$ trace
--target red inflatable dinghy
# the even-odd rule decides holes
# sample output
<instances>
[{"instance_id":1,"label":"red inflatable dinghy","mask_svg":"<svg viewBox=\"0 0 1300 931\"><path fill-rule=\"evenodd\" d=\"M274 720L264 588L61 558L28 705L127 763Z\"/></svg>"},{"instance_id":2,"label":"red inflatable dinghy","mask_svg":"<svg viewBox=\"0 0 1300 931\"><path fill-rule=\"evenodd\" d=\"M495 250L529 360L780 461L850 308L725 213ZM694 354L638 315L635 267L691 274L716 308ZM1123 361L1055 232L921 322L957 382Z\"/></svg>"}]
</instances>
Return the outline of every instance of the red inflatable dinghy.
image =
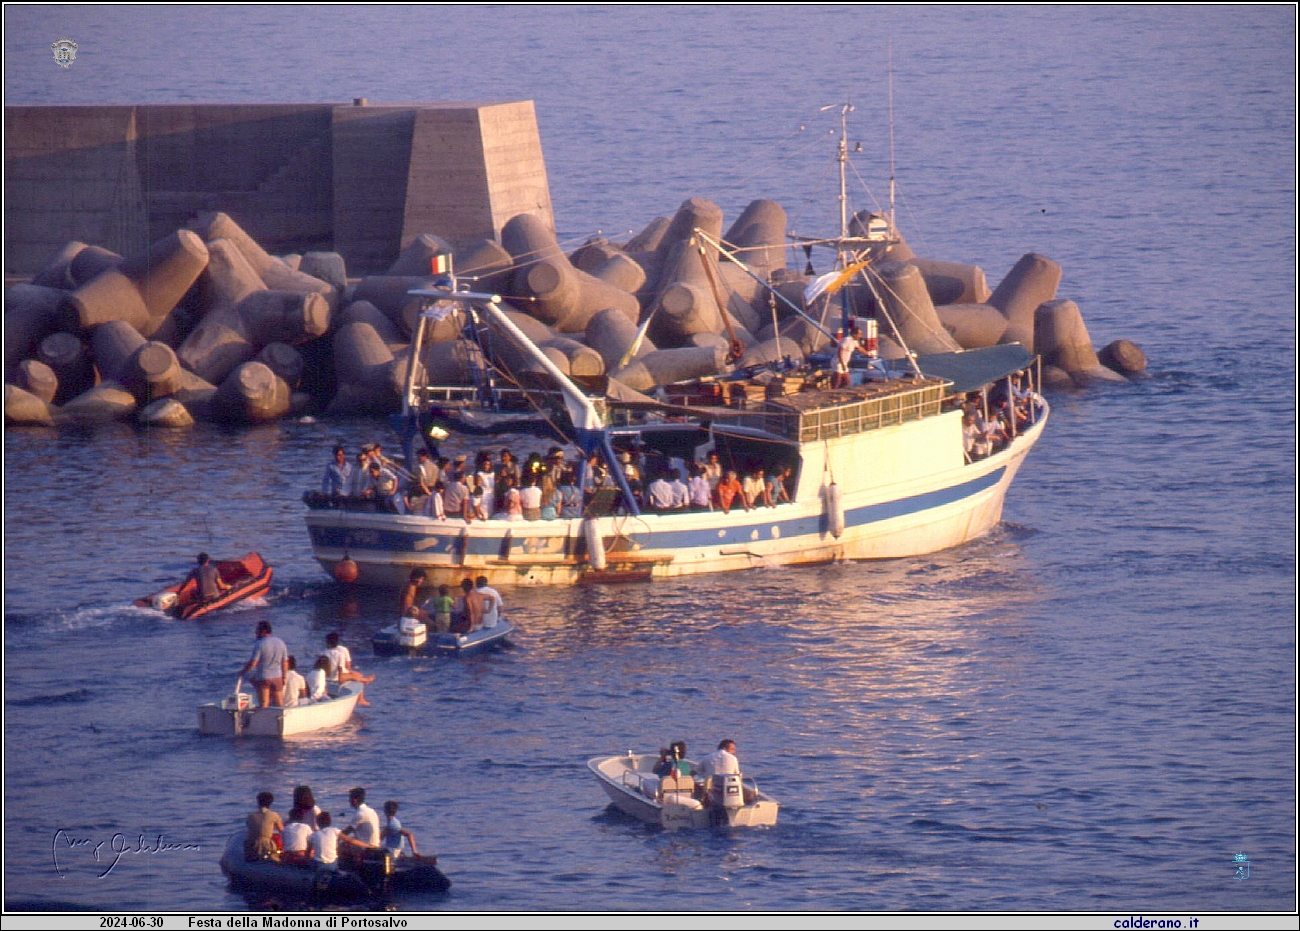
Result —
<instances>
[{"instance_id":1,"label":"red inflatable dinghy","mask_svg":"<svg viewBox=\"0 0 1300 931\"><path fill-rule=\"evenodd\" d=\"M239 559L215 562L221 577L231 588L215 600L205 602L200 598L197 581L191 578L133 602L137 607L153 607L179 619L192 619L229 606L237 602L266 593L269 589L272 576L272 568L264 562L258 553L252 551Z\"/></svg>"}]
</instances>

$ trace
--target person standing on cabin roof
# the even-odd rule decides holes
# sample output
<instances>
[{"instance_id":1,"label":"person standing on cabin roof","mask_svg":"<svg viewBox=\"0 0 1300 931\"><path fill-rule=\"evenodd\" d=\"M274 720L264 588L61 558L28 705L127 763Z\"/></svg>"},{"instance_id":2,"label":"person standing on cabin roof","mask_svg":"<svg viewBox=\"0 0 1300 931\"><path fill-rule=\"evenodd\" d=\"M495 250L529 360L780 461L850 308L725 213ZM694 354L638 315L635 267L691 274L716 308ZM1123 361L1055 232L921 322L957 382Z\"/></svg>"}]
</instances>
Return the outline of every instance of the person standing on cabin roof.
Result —
<instances>
[{"instance_id":1,"label":"person standing on cabin roof","mask_svg":"<svg viewBox=\"0 0 1300 931\"><path fill-rule=\"evenodd\" d=\"M846 336L843 329L837 329L833 340L834 354L834 365L831 385L832 389L848 388L851 381L850 373L851 361L854 351L861 351L858 343L852 334Z\"/></svg>"}]
</instances>

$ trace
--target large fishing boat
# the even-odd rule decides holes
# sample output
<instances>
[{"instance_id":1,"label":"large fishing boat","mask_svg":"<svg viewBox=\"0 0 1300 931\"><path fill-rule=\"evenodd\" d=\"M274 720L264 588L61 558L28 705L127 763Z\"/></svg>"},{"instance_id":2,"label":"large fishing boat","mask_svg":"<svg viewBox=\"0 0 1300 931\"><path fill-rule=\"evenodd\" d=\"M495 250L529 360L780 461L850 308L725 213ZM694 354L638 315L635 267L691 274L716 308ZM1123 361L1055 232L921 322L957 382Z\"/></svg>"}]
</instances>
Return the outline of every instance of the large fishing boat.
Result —
<instances>
[{"instance_id":1,"label":"large fishing boat","mask_svg":"<svg viewBox=\"0 0 1300 931\"><path fill-rule=\"evenodd\" d=\"M402 433L408 463L415 463L414 444L440 432L456 405L478 408L502 395L491 387L451 388L425 385L419 361L429 328L452 313L462 314L469 337L512 338L550 379L549 398L560 405L547 418L583 455L581 485L593 467L607 478L577 516L547 520L464 520L385 512L382 502L306 494L306 519L314 555L327 571L371 585L399 587L418 569L429 584L456 584L466 577L486 576L493 585L552 585L678 576L770 566L917 556L957 546L985 534L999 522L1007 490L1048 420L1048 406L1035 387L1035 357L1018 344L920 357L910 354L888 365L876 358L834 380L823 365L762 367L658 389L654 398L623 390L614 380L577 385L510 320L499 295L460 290L450 275L437 286L413 292L429 302L420 317L403 405ZM629 480L628 460L680 465L704 460L714 453L722 468L781 477L775 506L655 511ZM840 234L832 239L799 241L835 248L837 272L810 282L804 306L857 277L874 292L870 266L895 237L892 216L872 215L851 228L842 193ZM990 451L972 451L963 412L982 419L1004 404L1006 434ZM773 297L829 337L829 330L773 289ZM724 245L695 230L718 254L742 264ZM840 302L845 324L858 322L846 299ZM842 191L847 145L840 143Z\"/></svg>"}]
</instances>

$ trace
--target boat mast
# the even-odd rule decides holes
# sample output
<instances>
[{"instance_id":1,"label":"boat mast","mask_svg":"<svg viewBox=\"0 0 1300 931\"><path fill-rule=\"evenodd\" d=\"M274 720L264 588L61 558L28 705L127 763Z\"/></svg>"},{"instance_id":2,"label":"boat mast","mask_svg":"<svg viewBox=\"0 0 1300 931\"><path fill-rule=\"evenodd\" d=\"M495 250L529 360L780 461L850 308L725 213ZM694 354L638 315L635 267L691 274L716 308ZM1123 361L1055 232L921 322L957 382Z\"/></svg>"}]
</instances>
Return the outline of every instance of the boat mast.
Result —
<instances>
[{"instance_id":1,"label":"boat mast","mask_svg":"<svg viewBox=\"0 0 1300 931\"><path fill-rule=\"evenodd\" d=\"M839 164L839 176L840 242L837 259L845 263L840 267L848 267L843 254L844 250L844 241L848 239L849 230L848 224L847 179L846 173L848 160L847 137L847 116L853 109L852 104L847 102L841 106L841 135L838 147L837 159Z\"/></svg>"},{"instance_id":2,"label":"boat mast","mask_svg":"<svg viewBox=\"0 0 1300 931\"><path fill-rule=\"evenodd\" d=\"M896 193L893 100L892 49L892 36L888 45L888 109L889 131L890 161L889 196L889 235L892 240L898 236L895 221L895 191Z\"/></svg>"}]
</instances>

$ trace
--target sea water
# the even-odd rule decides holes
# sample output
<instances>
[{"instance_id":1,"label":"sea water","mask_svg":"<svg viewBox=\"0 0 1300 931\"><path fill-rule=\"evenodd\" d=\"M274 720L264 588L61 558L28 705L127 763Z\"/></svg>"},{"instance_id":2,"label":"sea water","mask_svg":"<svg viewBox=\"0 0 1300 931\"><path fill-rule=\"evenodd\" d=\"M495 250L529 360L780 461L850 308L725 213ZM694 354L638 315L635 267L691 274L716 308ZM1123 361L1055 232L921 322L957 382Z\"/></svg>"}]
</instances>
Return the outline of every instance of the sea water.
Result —
<instances>
[{"instance_id":1,"label":"sea water","mask_svg":"<svg viewBox=\"0 0 1300 931\"><path fill-rule=\"evenodd\" d=\"M899 185L898 222L918 254L980 264L995 284L1024 252L1038 251L1064 266L1061 295L1079 302L1095 344L1128 337L1148 352L1150 379L1053 396L1053 420L1011 489L1000 528L967 546L915 560L741 573L617 587L504 592L518 635L509 649L468 661L375 659L368 639L393 619L395 593L348 593L311 560L299 495L318 484L333 444L386 439L381 423L351 420L168 432L119 425L86 430L5 430L5 895L8 908L244 909L216 866L223 845L265 789L287 810L294 785L311 784L323 807L343 813L350 786L402 802L401 819L455 883L446 899L408 898L393 907L458 910L1286 910L1295 907L1295 11L1286 7L1006 7L148 8L6 7L6 103L535 100L560 238L623 237L695 195L716 200L729 221L755 197L781 201L798 233L834 231L837 106L850 99L855 207L886 206L891 146ZM283 742L199 737L194 707L229 693L262 619L308 664L334 629L377 682L346 728ZM685 739L695 757L731 736L747 773L783 805L775 829L667 834L612 813L585 760ZM180 623L129 602L180 576L199 550L232 557L256 548L276 569L269 596L197 622ZM79 43L75 63L59 68L49 44L64 37Z\"/></svg>"}]
</instances>

